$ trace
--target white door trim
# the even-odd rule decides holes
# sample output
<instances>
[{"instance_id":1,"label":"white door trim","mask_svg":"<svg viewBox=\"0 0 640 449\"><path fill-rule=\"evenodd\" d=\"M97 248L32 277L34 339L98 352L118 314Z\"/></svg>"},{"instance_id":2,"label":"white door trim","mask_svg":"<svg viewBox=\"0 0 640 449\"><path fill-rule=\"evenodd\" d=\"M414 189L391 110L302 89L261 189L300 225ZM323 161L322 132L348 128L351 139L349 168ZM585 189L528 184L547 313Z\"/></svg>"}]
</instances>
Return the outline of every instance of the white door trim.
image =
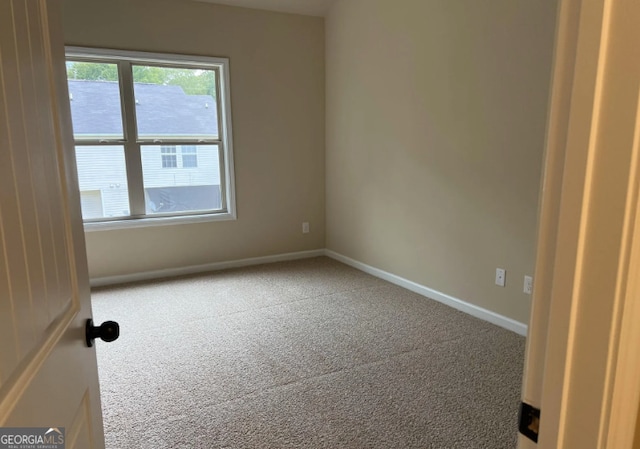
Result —
<instances>
[{"instance_id":1,"label":"white door trim","mask_svg":"<svg viewBox=\"0 0 640 449\"><path fill-rule=\"evenodd\" d=\"M640 41L640 31L636 25L640 16L640 5L631 0L562 0L560 9L543 186L537 261L537 281L530 329L523 399L541 407L539 448L585 448L632 449L640 392L640 355L638 345L640 331L632 326L640 320L639 287L634 275L640 268L640 250L638 153L640 144L640 63L634 51ZM521 438L520 449L536 446Z\"/></svg>"}]
</instances>

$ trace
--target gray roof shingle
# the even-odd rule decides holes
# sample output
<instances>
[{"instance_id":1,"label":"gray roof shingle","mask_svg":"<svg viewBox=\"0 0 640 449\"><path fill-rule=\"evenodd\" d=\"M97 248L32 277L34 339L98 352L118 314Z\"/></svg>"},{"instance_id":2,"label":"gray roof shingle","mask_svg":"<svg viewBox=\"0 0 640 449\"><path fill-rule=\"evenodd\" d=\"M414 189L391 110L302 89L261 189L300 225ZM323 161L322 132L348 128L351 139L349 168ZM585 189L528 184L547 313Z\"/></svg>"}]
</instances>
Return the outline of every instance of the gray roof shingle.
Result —
<instances>
[{"instance_id":1,"label":"gray roof shingle","mask_svg":"<svg viewBox=\"0 0 640 449\"><path fill-rule=\"evenodd\" d=\"M136 116L139 136L177 137L184 136L217 138L218 134L217 107L214 98L208 95L187 95L180 86L135 83L134 88L136 103ZM122 123L118 82L98 81L68 80L69 87L74 135L103 135L107 137L122 134Z\"/></svg>"}]
</instances>

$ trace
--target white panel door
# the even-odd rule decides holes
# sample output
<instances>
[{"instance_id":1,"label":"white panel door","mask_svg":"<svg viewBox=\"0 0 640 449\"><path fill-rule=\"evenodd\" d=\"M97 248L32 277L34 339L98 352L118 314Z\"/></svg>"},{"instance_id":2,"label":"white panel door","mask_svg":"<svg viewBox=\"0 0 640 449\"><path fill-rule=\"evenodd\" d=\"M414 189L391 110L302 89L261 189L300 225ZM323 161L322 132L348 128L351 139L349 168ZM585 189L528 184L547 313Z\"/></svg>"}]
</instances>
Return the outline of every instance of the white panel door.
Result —
<instances>
[{"instance_id":1,"label":"white panel door","mask_svg":"<svg viewBox=\"0 0 640 449\"><path fill-rule=\"evenodd\" d=\"M0 0L0 427L64 427L66 431L66 448L104 449L104 441L95 350L86 346L84 337L86 320L91 317L89 285L79 199L73 154L73 143L66 83L59 0Z\"/></svg>"}]
</instances>

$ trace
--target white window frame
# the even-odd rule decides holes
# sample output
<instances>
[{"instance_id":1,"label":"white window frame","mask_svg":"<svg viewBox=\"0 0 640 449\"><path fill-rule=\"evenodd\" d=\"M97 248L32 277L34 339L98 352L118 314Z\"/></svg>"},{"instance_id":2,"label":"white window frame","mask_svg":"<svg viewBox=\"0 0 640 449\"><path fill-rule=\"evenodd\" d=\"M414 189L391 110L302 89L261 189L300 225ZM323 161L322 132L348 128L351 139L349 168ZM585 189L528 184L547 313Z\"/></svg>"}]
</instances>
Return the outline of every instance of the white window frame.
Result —
<instances>
[{"instance_id":1,"label":"white window frame","mask_svg":"<svg viewBox=\"0 0 640 449\"><path fill-rule=\"evenodd\" d=\"M161 153L161 164L162 168L178 168L178 164L177 145L161 145L160 149ZM165 161L172 160L173 164L169 165L165 165ZM164 151L166 150L173 150L171 151Z\"/></svg>"},{"instance_id":2,"label":"white window frame","mask_svg":"<svg viewBox=\"0 0 640 449\"><path fill-rule=\"evenodd\" d=\"M229 59L225 58L91 48L67 46L65 50L67 59L91 62L117 63L122 106L124 138L95 140L81 139L76 142L83 145L124 145L127 168L127 178L130 194L131 215L127 217L109 218L84 222L85 231L90 231L136 227L157 226L212 221L237 220L236 209L231 114ZM218 139L183 139L151 140L138 138L135 120L135 105L132 64L145 64L170 67L213 69L217 72L216 81L218 98L216 98L219 119ZM141 159L141 146L150 143L155 143L159 145L217 145L219 150L222 209L214 211L160 215L146 215L143 178Z\"/></svg>"}]
</instances>

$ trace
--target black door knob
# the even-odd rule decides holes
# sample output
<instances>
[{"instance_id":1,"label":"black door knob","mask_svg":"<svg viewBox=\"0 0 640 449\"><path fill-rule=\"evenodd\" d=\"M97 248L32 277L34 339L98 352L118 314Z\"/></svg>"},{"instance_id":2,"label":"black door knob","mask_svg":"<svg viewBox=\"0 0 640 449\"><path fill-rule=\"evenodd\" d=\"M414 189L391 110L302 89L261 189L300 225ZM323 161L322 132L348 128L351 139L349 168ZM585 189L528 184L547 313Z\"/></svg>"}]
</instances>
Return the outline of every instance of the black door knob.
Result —
<instances>
[{"instance_id":1,"label":"black door knob","mask_svg":"<svg viewBox=\"0 0 640 449\"><path fill-rule=\"evenodd\" d=\"M88 319L86 323L86 342L88 347L92 347L94 338L99 338L106 342L111 342L115 340L119 337L119 326L117 322L111 321L107 321L98 326L93 326L93 319Z\"/></svg>"}]
</instances>

